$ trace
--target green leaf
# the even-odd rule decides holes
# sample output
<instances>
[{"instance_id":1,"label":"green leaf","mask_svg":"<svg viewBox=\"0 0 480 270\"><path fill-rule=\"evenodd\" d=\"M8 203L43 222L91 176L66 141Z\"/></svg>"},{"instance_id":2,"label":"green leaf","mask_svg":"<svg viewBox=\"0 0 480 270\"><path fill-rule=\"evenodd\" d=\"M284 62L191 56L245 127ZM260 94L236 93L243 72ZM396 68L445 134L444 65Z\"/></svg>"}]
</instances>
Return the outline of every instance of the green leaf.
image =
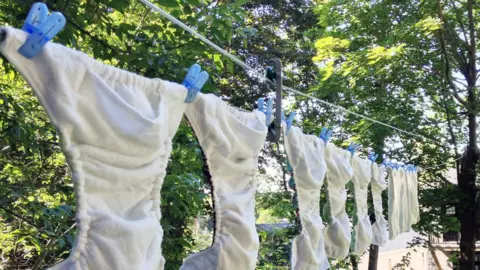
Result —
<instances>
[{"instance_id":1,"label":"green leaf","mask_svg":"<svg viewBox=\"0 0 480 270\"><path fill-rule=\"evenodd\" d=\"M173 8L181 6L180 5L180 3L178 1L174 0L163 0L158 3L161 5L161 6Z\"/></svg>"},{"instance_id":2,"label":"green leaf","mask_svg":"<svg viewBox=\"0 0 480 270\"><path fill-rule=\"evenodd\" d=\"M195 6L199 6L201 4L200 0L183 0L183 2L184 2L191 5Z\"/></svg>"},{"instance_id":3,"label":"green leaf","mask_svg":"<svg viewBox=\"0 0 480 270\"><path fill-rule=\"evenodd\" d=\"M224 65L222 59L222 55L220 54L214 54L214 64L218 67L216 68L223 69Z\"/></svg>"},{"instance_id":4,"label":"green leaf","mask_svg":"<svg viewBox=\"0 0 480 270\"><path fill-rule=\"evenodd\" d=\"M250 1L248 0L238 0L236 1L235 1L233 5L237 7L243 6L243 5L248 3Z\"/></svg>"}]
</instances>

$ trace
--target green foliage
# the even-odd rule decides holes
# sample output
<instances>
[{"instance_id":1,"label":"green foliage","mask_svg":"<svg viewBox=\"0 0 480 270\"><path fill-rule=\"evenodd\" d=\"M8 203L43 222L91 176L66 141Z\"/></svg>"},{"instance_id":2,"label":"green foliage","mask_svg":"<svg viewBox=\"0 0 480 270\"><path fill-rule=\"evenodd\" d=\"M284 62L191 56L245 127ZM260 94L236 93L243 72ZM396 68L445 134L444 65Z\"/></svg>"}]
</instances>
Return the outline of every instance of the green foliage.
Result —
<instances>
[{"instance_id":1,"label":"green foliage","mask_svg":"<svg viewBox=\"0 0 480 270\"><path fill-rule=\"evenodd\" d=\"M296 234L297 234L298 228L291 227L291 228L282 229L278 229L271 232L259 232L261 247L259 253L258 260L257 269L268 270L279 269L283 269L285 270L290 269L291 241Z\"/></svg>"},{"instance_id":2,"label":"green foliage","mask_svg":"<svg viewBox=\"0 0 480 270\"><path fill-rule=\"evenodd\" d=\"M272 211L273 210L267 209L258 209L260 210L256 212L258 212L257 223L262 224L271 224L278 223L281 221L280 218L273 216Z\"/></svg>"},{"instance_id":3,"label":"green foliage","mask_svg":"<svg viewBox=\"0 0 480 270\"><path fill-rule=\"evenodd\" d=\"M162 199L161 210L163 216L161 222L164 232L164 239L162 247L165 259L167 262L165 269L179 269L185 257L193 251L195 242L191 226L188 226L192 218L202 214L206 203L205 199L206 195L202 190L204 187L202 180L190 174L181 174L177 175L169 175L165 177L164 184L162 188Z\"/></svg>"},{"instance_id":4,"label":"green foliage","mask_svg":"<svg viewBox=\"0 0 480 270\"><path fill-rule=\"evenodd\" d=\"M467 142L462 130L465 126L454 99L448 92L444 70L444 61L440 48L438 34L443 27L439 18L437 2L423 0L421 5L413 1L394 2L390 1L379 1L373 2L332 0L334 1L319 1L314 10L319 19L319 27L309 31L319 37L315 43L316 55L313 59L317 62L321 76L318 87L313 90L313 94L320 97L333 96L336 104L345 106L354 111L406 130L419 134L431 139L421 139L406 135L360 119L351 115L342 115L336 123L342 127L341 132L347 133L349 137L380 154L387 154L388 158L414 163L424 168L432 168L421 172L419 196L422 211L420 222L413 228L423 234L437 234L451 230L459 230L458 217L445 215L446 207L457 205L462 199L457 187L449 182L445 176L445 168L452 168L453 162L437 167L435 166L447 162L454 153L461 152L461 147ZM444 11L450 23L455 24L454 20L455 16L453 7L449 6ZM443 146L454 142L455 151Z\"/></svg>"},{"instance_id":5,"label":"green foliage","mask_svg":"<svg viewBox=\"0 0 480 270\"><path fill-rule=\"evenodd\" d=\"M292 202L292 193L288 192L265 192L257 195L256 201L257 205L257 208L262 209L268 209L269 213L274 217L280 218L284 218L292 222L295 220L295 209Z\"/></svg>"},{"instance_id":6,"label":"green foliage","mask_svg":"<svg viewBox=\"0 0 480 270\"><path fill-rule=\"evenodd\" d=\"M14 268L43 268L54 264L68 257L75 238L75 199L70 174L59 146L57 134L41 106L23 80L6 61L0 60L0 231L0 247L1 267ZM58 36L55 41L70 47L83 51L104 62L148 77L158 77L178 82L182 80L188 67L197 62L209 71L212 77L223 71L223 63L228 63L186 32L179 29L136 1L90 0L75 1L61 0L43 1L53 10L61 10L67 19L67 26ZM212 213L209 198L209 187L203 183L203 165L197 141L188 124L183 121L173 143L173 149L162 191L162 225L164 229L163 251L167 262L166 269L178 269L185 257L196 250L193 232L189 225L194 217ZM237 34L233 31L250 31L244 24L244 2L189 1L157 1L171 13L191 25L196 25L201 33L224 47ZM21 26L33 1L1 1L0 6L0 25ZM215 92L219 89L210 82L205 91Z\"/></svg>"},{"instance_id":7,"label":"green foliage","mask_svg":"<svg viewBox=\"0 0 480 270\"><path fill-rule=\"evenodd\" d=\"M280 57L284 65L285 84L351 110L407 130L422 134L435 140L437 144L410 137L298 96L285 96L287 112L296 110L300 120L297 124L307 133L318 134L322 126L335 128L334 141L337 145L348 145L350 139L363 144L362 155L369 150L403 161L408 161L427 168L449 160L450 150L437 145L455 140L458 148L466 142L462 113L453 98L445 94L446 86L438 41L438 32L441 26L434 1L363 1L321 0L314 3L307 1L255 1L166 0L154 2L204 35L259 70L264 70L268 59ZM68 256L75 237L74 221L75 201L69 170L59 146L57 133L23 79L4 61L0 60L0 244L0 257L6 268L32 268L38 261L40 268L50 266ZM180 82L191 64L198 63L209 72L211 79L203 89L227 98L230 105L252 110L256 100L270 91L264 86L257 83L231 61L136 1L118 0L47 0L49 8L64 12L68 22L55 41L85 52L106 63L148 77L155 77ZM208 189L203 180L204 166L197 140L187 122L183 121L173 141L173 149L162 191L162 223L165 233L163 248L167 269L177 269L186 255L208 246L211 241L210 233L194 232L191 221L196 217L213 214ZM448 183L443 174L446 165L422 172L420 184L421 222L414 228L424 234L435 234L459 228L457 218L444 215L445 206L456 204L461 198L455 186ZM286 191L281 174L285 172L281 145L267 144L260 158L259 169L273 191L257 194L257 211L264 222L276 222L285 218L293 225L296 219L291 192ZM298 233L298 227L293 226L287 229L259 233L262 241L258 269L288 269L291 239ZM20 26L34 0L0 1L0 25ZM445 14L447 20L455 19L456 13L450 7ZM350 261L339 261L334 268L349 268ZM354 206L349 199L347 206L349 213ZM273 168L277 172L272 176L265 173ZM322 192L321 205L325 205L325 192Z\"/></svg>"}]
</instances>

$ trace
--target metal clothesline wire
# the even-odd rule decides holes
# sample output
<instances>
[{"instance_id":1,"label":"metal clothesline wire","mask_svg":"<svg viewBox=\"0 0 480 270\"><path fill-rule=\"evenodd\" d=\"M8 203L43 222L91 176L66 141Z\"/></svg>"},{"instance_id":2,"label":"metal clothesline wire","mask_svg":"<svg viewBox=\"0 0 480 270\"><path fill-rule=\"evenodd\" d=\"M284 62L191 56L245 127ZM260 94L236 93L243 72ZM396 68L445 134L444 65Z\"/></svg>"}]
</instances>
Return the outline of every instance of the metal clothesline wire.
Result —
<instances>
[{"instance_id":1,"label":"metal clothesline wire","mask_svg":"<svg viewBox=\"0 0 480 270\"><path fill-rule=\"evenodd\" d=\"M246 70L253 73L260 78L270 83L274 83L266 78L261 74L257 71L233 55L217 45L191 28L151 2L147 0L138 0L142 3L149 7L153 10L157 12L196 37L222 54L232 60L232 61ZM418 134L404 130L388 124L379 121L374 119L349 110L341 106L337 105L331 103L315 97L304 93L300 91L289 87L283 86L283 89L292 93L303 96L342 111L348 114L354 115L369 121L392 129L405 134L418 138L432 142L437 145L439 145L438 142L423 135Z\"/></svg>"},{"instance_id":2,"label":"metal clothesline wire","mask_svg":"<svg viewBox=\"0 0 480 270\"><path fill-rule=\"evenodd\" d=\"M447 162L437 165L428 167L426 168L421 168L421 170L430 170L438 168L451 163L451 161L447 161ZM462 156L452 161L455 163L459 160L465 157L465 155L462 155Z\"/></svg>"}]
</instances>

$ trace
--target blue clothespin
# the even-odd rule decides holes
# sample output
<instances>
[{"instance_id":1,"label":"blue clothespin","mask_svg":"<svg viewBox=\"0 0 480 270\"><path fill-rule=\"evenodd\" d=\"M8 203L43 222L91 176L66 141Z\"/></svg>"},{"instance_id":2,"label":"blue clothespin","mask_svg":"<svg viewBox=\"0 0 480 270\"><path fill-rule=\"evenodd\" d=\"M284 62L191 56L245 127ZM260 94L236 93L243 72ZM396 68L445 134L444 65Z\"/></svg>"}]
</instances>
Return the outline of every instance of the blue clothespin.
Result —
<instances>
[{"instance_id":1,"label":"blue clothespin","mask_svg":"<svg viewBox=\"0 0 480 270\"><path fill-rule=\"evenodd\" d=\"M387 165L388 161L388 160L386 156L384 156L382 163L383 166L385 167L389 166Z\"/></svg>"},{"instance_id":2,"label":"blue clothespin","mask_svg":"<svg viewBox=\"0 0 480 270\"><path fill-rule=\"evenodd\" d=\"M320 137L324 142L326 145L330 139L331 136L333 131L328 129L325 127L323 127L319 135L319 139Z\"/></svg>"},{"instance_id":3,"label":"blue clothespin","mask_svg":"<svg viewBox=\"0 0 480 270\"><path fill-rule=\"evenodd\" d=\"M376 161L378 157L378 154L375 154L375 152L371 152L368 157L368 158L372 163Z\"/></svg>"},{"instance_id":4,"label":"blue clothespin","mask_svg":"<svg viewBox=\"0 0 480 270\"><path fill-rule=\"evenodd\" d=\"M257 110L262 111L260 112L266 113L264 106L264 98L259 98L257 101Z\"/></svg>"},{"instance_id":5,"label":"blue clothespin","mask_svg":"<svg viewBox=\"0 0 480 270\"><path fill-rule=\"evenodd\" d=\"M266 124L267 128L273 121L273 99L270 98L267 102L267 106L265 107L264 99L263 98L259 98L257 102L257 110L258 110L262 112L266 115Z\"/></svg>"},{"instance_id":6,"label":"blue clothespin","mask_svg":"<svg viewBox=\"0 0 480 270\"><path fill-rule=\"evenodd\" d=\"M416 170L416 166L412 165L409 165L409 171L411 172L415 172Z\"/></svg>"},{"instance_id":7,"label":"blue clothespin","mask_svg":"<svg viewBox=\"0 0 480 270\"><path fill-rule=\"evenodd\" d=\"M296 115L296 112L291 112L288 119L286 121L287 128L286 131L286 135L288 135L291 127L293 123L294 119ZM285 115L283 111L282 114L282 120L285 120Z\"/></svg>"},{"instance_id":8,"label":"blue clothespin","mask_svg":"<svg viewBox=\"0 0 480 270\"><path fill-rule=\"evenodd\" d=\"M188 94L184 102L189 103L193 102L198 93L202 90L201 89L207 81L209 77L209 74L205 71L201 71L201 67L197 64L193 64L190 68L185 78L182 83L187 89L188 90Z\"/></svg>"},{"instance_id":9,"label":"blue clothespin","mask_svg":"<svg viewBox=\"0 0 480 270\"><path fill-rule=\"evenodd\" d=\"M47 19L48 15L48 9L46 5L43 3L39 2L34 4L33 4L26 19L22 28L22 30L30 34L32 34L34 30L35 27L37 27Z\"/></svg>"},{"instance_id":10,"label":"blue clothespin","mask_svg":"<svg viewBox=\"0 0 480 270\"><path fill-rule=\"evenodd\" d=\"M30 59L38 55L47 42L53 39L64 27L66 23L65 17L60 12L55 12L48 16L48 9L44 3L35 3L32 7L22 28L25 31L30 34L25 42L18 52L26 58Z\"/></svg>"},{"instance_id":11,"label":"blue clothespin","mask_svg":"<svg viewBox=\"0 0 480 270\"><path fill-rule=\"evenodd\" d=\"M351 143L348 147L347 149L350 153L351 151L352 157L356 151L357 151L360 146L359 144Z\"/></svg>"}]
</instances>

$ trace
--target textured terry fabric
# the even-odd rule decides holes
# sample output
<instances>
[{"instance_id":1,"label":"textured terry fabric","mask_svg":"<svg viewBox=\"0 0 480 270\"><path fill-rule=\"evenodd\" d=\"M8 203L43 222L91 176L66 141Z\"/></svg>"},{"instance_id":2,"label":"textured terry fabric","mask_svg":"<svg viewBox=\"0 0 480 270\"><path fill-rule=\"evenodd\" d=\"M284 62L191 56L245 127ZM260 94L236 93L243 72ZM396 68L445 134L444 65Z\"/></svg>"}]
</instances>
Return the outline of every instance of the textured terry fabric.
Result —
<instances>
[{"instance_id":1,"label":"textured terry fabric","mask_svg":"<svg viewBox=\"0 0 480 270\"><path fill-rule=\"evenodd\" d=\"M249 112L243 112L231 107L214 95L206 95L199 93L195 101L186 108L186 115L192 126L206 156L210 172L212 176L213 196L215 203L215 236L213 245L206 250L189 256L184 262L181 269L227 269L255 269L259 246L259 239L256 231L254 210L256 185L255 174L257 167L259 153L263 146L267 133L267 128L265 124L265 116L261 111Z\"/></svg>"},{"instance_id":2,"label":"textured terry fabric","mask_svg":"<svg viewBox=\"0 0 480 270\"><path fill-rule=\"evenodd\" d=\"M402 208L403 223L402 224L401 232L407 232L411 230L411 226L419 221L419 215L418 194L417 187L418 189L417 176L416 172L402 170L403 180L403 202L407 202L408 208L406 207Z\"/></svg>"},{"instance_id":3,"label":"textured terry fabric","mask_svg":"<svg viewBox=\"0 0 480 270\"><path fill-rule=\"evenodd\" d=\"M400 182L400 199L397 204L399 211L400 226L399 233L409 232L411 225L411 215L410 213L412 201L411 202L410 193L409 181L410 175L406 171L402 169L398 169L398 173Z\"/></svg>"},{"instance_id":4,"label":"textured terry fabric","mask_svg":"<svg viewBox=\"0 0 480 270\"><path fill-rule=\"evenodd\" d=\"M328 257L336 259L343 259L347 256L349 252L351 236L350 221L345 210L345 206L347 195L345 185L352 179L353 171L350 161L351 157L351 153L346 150L337 147L329 142L326 151L327 174L325 182L326 187L327 203L324 208L323 215L328 225L324 231L325 250Z\"/></svg>"},{"instance_id":5,"label":"textured terry fabric","mask_svg":"<svg viewBox=\"0 0 480 270\"><path fill-rule=\"evenodd\" d=\"M379 165L375 163L372 163L372 177L371 186L373 202L375 217L375 222L372 226L373 236L372 244L380 246L383 246L388 240L387 224L383 215L382 194L383 190L387 189L387 182L385 181L384 170L384 166Z\"/></svg>"},{"instance_id":6,"label":"textured terry fabric","mask_svg":"<svg viewBox=\"0 0 480 270\"><path fill-rule=\"evenodd\" d=\"M411 178L409 182L411 188L410 188L412 204L411 215L411 225L416 224L420 219L419 203L418 198L418 176L417 172L410 172L411 176Z\"/></svg>"},{"instance_id":7,"label":"textured terry fabric","mask_svg":"<svg viewBox=\"0 0 480 270\"><path fill-rule=\"evenodd\" d=\"M329 269L330 266L325 252L323 236L323 225L320 213L320 191L323 184L326 172L325 151L325 143L316 136L303 134L301 130L297 127L291 127L289 134L285 136L285 146L287 154L294 173L298 202L299 214L301 225L301 229L300 234L295 237L292 242L291 269L296 270L320 270ZM284 124L284 134L286 129Z\"/></svg>"},{"instance_id":8,"label":"textured terry fabric","mask_svg":"<svg viewBox=\"0 0 480 270\"><path fill-rule=\"evenodd\" d=\"M371 180L371 168L372 162L367 159L363 159L356 155L352 156L352 164L354 172L352 181L354 192L355 211L353 217L353 228L351 244L351 250L353 254L362 255L369 247L372 241L372 228L369 216L368 215L368 205L367 201L368 191L368 186Z\"/></svg>"},{"instance_id":9,"label":"textured terry fabric","mask_svg":"<svg viewBox=\"0 0 480 270\"><path fill-rule=\"evenodd\" d=\"M400 169L396 169L388 168L389 179L388 184L388 190L389 202L388 200L389 220L388 224L389 226L389 236L390 240L394 239L399 234L403 232L404 226L404 213L402 208L407 204L404 197L404 186L403 171Z\"/></svg>"},{"instance_id":10,"label":"textured terry fabric","mask_svg":"<svg viewBox=\"0 0 480 270\"><path fill-rule=\"evenodd\" d=\"M77 237L70 257L52 269L162 269L165 261L161 255L162 229L160 225L160 192L171 147L171 140L179 124L185 107L183 101L188 91L181 85L160 80L147 79L100 63L81 53L53 43L48 43L38 56L29 60L17 53L18 48L25 42L27 34L17 29L3 28L7 33L6 40L1 44L0 51L21 73L31 86L61 136L62 148L72 172L76 201Z\"/></svg>"}]
</instances>

